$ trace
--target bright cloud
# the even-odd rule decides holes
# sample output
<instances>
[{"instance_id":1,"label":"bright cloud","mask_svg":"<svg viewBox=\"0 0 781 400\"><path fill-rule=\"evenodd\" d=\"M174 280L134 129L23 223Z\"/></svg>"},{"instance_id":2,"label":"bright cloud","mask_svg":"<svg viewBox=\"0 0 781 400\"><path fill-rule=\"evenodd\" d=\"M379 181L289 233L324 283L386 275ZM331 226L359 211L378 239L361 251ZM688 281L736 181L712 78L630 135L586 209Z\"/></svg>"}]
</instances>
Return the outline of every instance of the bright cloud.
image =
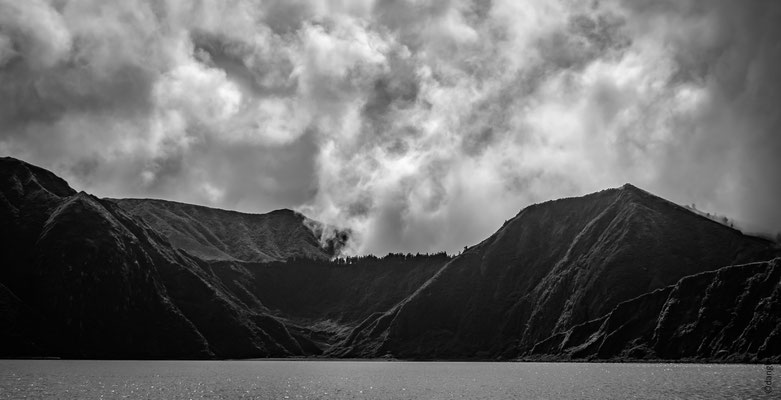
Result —
<instances>
[{"instance_id":1,"label":"bright cloud","mask_svg":"<svg viewBox=\"0 0 781 400\"><path fill-rule=\"evenodd\" d=\"M781 151L781 80L776 73L781 67L781 3L770 1L601 1L584 4L567 0L317 1L184 1L0 0L0 97L0 151L45 166L66 177L74 186L101 195L158 197L254 212L292 206L317 219L354 230L350 252L453 251L480 241L526 205L556 197L578 195L630 182L677 201L731 216L752 230L781 231L779 163Z\"/></svg>"}]
</instances>

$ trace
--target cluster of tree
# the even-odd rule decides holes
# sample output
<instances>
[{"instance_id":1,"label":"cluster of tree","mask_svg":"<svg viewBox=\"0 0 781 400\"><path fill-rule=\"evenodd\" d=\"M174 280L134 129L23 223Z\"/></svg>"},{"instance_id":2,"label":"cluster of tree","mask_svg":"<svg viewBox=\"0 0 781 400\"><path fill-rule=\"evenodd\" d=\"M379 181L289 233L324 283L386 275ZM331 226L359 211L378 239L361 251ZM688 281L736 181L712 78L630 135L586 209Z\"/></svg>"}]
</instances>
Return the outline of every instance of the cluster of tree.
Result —
<instances>
[{"instance_id":1,"label":"cluster of tree","mask_svg":"<svg viewBox=\"0 0 781 400\"><path fill-rule=\"evenodd\" d=\"M381 263L406 262L446 261L454 257L443 251L434 253L388 253L387 255L380 257L371 254L358 256L347 256L337 257L330 260L316 259L305 256L298 256L287 259L286 264L300 264L330 266L365 265Z\"/></svg>"},{"instance_id":2,"label":"cluster of tree","mask_svg":"<svg viewBox=\"0 0 781 400\"><path fill-rule=\"evenodd\" d=\"M435 259L448 259L453 257L443 251L435 253L389 253L381 258L371 254L359 256L349 256L336 258L331 262L342 265L350 265L369 262L406 261L417 261Z\"/></svg>"},{"instance_id":3,"label":"cluster of tree","mask_svg":"<svg viewBox=\"0 0 781 400\"><path fill-rule=\"evenodd\" d=\"M695 203L691 203L693 204L685 206L685 207L695 212L700 215L704 216L712 220L720 223L724 225L729 227L734 228L734 222L727 217L722 215L714 214L709 213L711 212L705 212L697 209Z\"/></svg>"}]
</instances>

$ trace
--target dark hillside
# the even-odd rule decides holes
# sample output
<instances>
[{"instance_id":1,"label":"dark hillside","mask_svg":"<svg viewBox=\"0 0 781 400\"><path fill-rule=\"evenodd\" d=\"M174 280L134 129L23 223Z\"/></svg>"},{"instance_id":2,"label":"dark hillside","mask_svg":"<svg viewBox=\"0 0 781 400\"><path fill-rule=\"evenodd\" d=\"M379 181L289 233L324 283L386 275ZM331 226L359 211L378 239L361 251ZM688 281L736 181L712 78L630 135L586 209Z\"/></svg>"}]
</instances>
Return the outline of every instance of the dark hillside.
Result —
<instances>
[{"instance_id":1,"label":"dark hillside","mask_svg":"<svg viewBox=\"0 0 781 400\"><path fill-rule=\"evenodd\" d=\"M172 248L167 240L111 202L98 199L83 192L77 193L49 172L12 159L1 159L0 163L2 240L0 246L3 262L0 268L0 282L3 286L0 307L8 324L0 327L0 354L81 358L186 358L258 356L281 356L302 353L300 346L287 332L279 321L265 314L243 307L235 297L221 287L219 279L210 273L208 266Z\"/></svg>"},{"instance_id":2,"label":"dark hillside","mask_svg":"<svg viewBox=\"0 0 781 400\"><path fill-rule=\"evenodd\" d=\"M310 352L317 354L329 351L365 318L374 313L384 312L412 293L450 259L445 253L434 255L390 255L380 258L372 256L334 260L334 261L297 258L281 262L257 263L213 262L210 267L226 288L248 307L262 310L283 321L293 334L312 342L308 344Z\"/></svg>"},{"instance_id":3,"label":"dark hillside","mask_svg":"<svg viewBox=\"0 0 781 400\"><path fill-rule=\"evenodd\" d=\"M54 356L76 358L235 358L327 355L334 357L391 357L421 359L485 359L527 357L566 359L685 359L739 361L777 360L781 351L779 261L766 262L781 255L777 243L747 235L629 185L580 197L550 201L525 208L490 237L453 259L445 254L371 256L332 260L347 234L333 230L286 209L258 216L158 200L109 200L77 192L52 173L11 158L1 158L0 173L0 356Z\"/></svg>"},{"instance_id":4,"label":"dark hillside","mask_svg":"<svg viewBox=\"0 0 781 400\"><path fill-rule=\"evenodd\" d=\"M347 323L359 321L376 312L388 310L419 287L450 259L443 253L435 256L421 255L389 255L381 258L373 257L362 257L340 262L315 261L298 259L255 266L252 270L259 299L267 306L289 317L301 320L330 320Z\"/></svg>"},{"instance_id":5,"label":"dark hillside","mask_svg":"<svg viewBox=\"0 0 781 400\"><path fill-rule=\"evenodd\" d=\"M781 361L781 269L781 258L773 261L726 267L686 277L675 284L622 303L601 318L578 325L567 331L559 333L535 345L529 354L529 358L578 359L679 359L776 363Z\"/></svg>"},{"instance_id":6,"label":"dark hillside","mask_svg":"<svg viewBox=\"0 0 781 400\"><path fill-rule=\"evenodd\" d=\"M747 236L630 185L608 190L578 198L563 199L530 206L506 223L497 233L453 260L414 294L383 315L371 317L351 335L353 341L345 344L349 355L378 356L388 353L398 357L417 358L466 358L515 357L546 337L606 314L621 302L674 283L683 277L727 265L771 258L778 251L770 241Z\"/></svg>"}]
</instances>

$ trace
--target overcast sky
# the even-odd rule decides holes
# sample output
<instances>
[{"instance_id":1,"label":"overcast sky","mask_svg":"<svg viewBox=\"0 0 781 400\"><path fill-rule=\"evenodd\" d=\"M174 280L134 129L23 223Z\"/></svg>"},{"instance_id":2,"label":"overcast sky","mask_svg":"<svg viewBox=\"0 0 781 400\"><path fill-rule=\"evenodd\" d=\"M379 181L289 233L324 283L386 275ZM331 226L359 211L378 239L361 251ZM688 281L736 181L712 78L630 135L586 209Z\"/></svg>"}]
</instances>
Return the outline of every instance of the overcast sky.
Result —
<instances>
[{"instance_id":1,"label":"overcast sky","mask_svg":"<svg viewBox=\"0 0 781 400\"><path fill-rule=\"evenodd\" d=\"M734 218L755 231L781 232L781 1L687 0L578 1L570 0L496 0L276 1L170 0L133 1L0 0L0 152L44 167L66 178L74 188L109 197L154 197L251 212L291 207L323 221L353 228L352 253L453 250L480 242L526 205L558 197L580 195L629 182L674 201Z\"/></svg>"}]
</instances>

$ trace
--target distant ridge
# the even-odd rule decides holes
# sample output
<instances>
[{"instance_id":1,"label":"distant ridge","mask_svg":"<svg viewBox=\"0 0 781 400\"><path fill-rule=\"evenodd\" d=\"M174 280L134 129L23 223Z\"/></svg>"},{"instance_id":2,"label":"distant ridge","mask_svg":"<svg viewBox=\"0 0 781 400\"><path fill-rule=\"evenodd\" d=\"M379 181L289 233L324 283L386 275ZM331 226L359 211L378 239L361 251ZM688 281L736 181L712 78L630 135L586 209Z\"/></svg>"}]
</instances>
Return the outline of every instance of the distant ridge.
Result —
<instances>
[{"instance_id":1,"label":"distant ridge","mask_svg":"<svg viewBox=\"0 0 781 400\"><path fill-rule=\"evenodd\" d=\"M321 224L289 209L278 210L265 214L250 214L158 199L111 199L132 214L141 218L156 230L164 234L174 246L206 260L232 260L248 262L264 262L299 257L319 259L330 259L346 241L346 236L338 243L321 243L316 231L310 228Z\"/></svg>"}]
</instances>

